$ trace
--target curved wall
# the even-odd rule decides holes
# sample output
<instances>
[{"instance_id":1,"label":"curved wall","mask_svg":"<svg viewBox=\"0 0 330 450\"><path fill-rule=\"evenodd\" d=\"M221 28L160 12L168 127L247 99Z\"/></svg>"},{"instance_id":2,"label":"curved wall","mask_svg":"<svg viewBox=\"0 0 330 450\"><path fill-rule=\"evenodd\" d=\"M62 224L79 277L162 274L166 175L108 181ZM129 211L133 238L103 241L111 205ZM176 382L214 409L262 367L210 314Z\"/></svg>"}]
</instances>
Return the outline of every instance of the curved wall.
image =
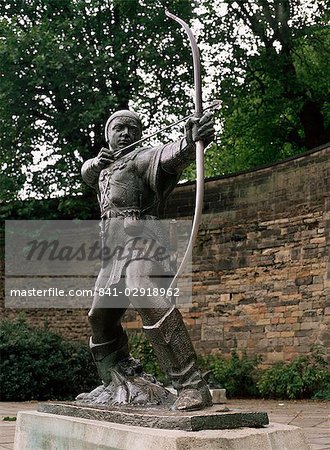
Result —
<instances>
[{"instance_id":1,"label":"curved wall","mask_svg":"<svg viewBox=\"0 0 330 450\"><path fill-rule=\"evenodd\" d=\"M265 364L292 359L295 355L308 353L313 345L320 344L330 351L330 332L329 327L330 307L330 151L329 145L266 168L207 181L206 186L204 214L198 241L193 255L194 269L193 282L194 308L185 312L198 352L221 352L228 353L233 349L246 350L248 354L262 354ZM172 196L168 211L169 216L185 216L191 212L194 200L194 185L189 184L178 187Z\"/></svg>"}]
</instances>

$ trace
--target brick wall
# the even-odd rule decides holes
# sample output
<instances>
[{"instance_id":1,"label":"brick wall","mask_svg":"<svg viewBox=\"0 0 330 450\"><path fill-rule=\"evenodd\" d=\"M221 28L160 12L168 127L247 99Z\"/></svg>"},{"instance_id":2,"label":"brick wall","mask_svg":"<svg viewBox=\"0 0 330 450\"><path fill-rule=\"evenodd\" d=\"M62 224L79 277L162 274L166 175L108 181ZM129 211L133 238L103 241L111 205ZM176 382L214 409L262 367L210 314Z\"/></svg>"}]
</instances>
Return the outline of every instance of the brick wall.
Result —
<instances>
[{"instance_id":1,"label":"brick wall","mask_svg":"<svg viewBox=\"0 0 330 450\"><path fill-rule=\"evenodd\" d=\"M193 306L182 311L198 353L229 353L233 349L263 356L265 366L278 361L289 360L296 355L309 352L313 344L322 344L330 353L330 334L329 329L330 301L330 147L323 147L275 165L256 170L208 180L206 184L204 211L199 237L194 249L193 260ZM46 319L52 328L73 339L86 339L89 334L85 310L32 310L26 312L30 321L41 325ZM192 214L194 205L194 183L187 183L176 188L169 201L167 211L168 217L187 217ZM141 328L141 322L133 311L129 311L126 320L126 327L132 329ZM2 307L2 313L10 317L18 313Z\"/></svg>"}]
</instances>

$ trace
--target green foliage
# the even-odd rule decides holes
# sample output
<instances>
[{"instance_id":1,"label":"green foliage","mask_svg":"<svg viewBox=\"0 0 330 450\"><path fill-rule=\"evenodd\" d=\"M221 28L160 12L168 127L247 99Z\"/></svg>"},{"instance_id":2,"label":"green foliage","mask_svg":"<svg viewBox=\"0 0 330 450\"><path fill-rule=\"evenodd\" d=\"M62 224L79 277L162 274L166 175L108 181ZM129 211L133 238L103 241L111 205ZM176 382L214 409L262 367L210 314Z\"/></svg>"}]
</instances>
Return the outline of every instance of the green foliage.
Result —
<instances>
[{"instance_id":1,"label":"green foliage","mask_svg":"<svg viewBox=\"0 0 330 450\"><path fill-rule=\"evenodd\" d=\"M270 398L293 399L312 398L326 400L330 400L330 373L327 367L328 365L323 356L322 348L314 347L308 356L300 356L296 358L289 364L279 363L268 369L260 370L258 367L261 361L261 356L250 357L244 354L241 357L234 351L229 359L221 356L208 356L200 358L200 366L205 371L209 370L211 373L208 381L211 387L226 389L228 397L257 397Z\"/></svg>"},{"instance_id":2,"label":"green foliage","mask_svg":"<svg viewBox=\"0 0 330 450\"><path fill-rule=\"evenodd\" d=\"M312 398L315 400L321 400L330 401L330 383L328 382L326 387L324 388L318 389Z\"/></svg>"},{"instance_id":3,"label":"green foliage","mask_svg":"<svg viewBox=\"0 0 330 450\"><path fill-rule=\"evenodd\" d=\"M211 355L200 359L201 369L210 371L209 380L211 387L220 388L225 388L227 392L228 397L254 397L258 396L258 391L256 386L256 382L258 374L257 368L262 359L259 357L250 357L244 354L240 357L236 351L233 351L230 358L224 358L220 356L215 356Z\"/></svg>"},{"instance_id":4,"label":"green foliage","mask_svg":"<svg viewBox=\"0 0 330 450\"><path fill-rule=\"evenodd\" d=\"M27 200L9 202L3 205L0 210L0 227L4 220L46 220L89 219L99 219L99 208L96 200L94 194L91 195L89 195L70 197L63 197L40 200L31 199Z\"/></svg>"},{"instance_id":5,"label":"green foliage","mask_svg":"<svg viewBox=\"0 0 330 450\"><path fill-rule=\"evenodd\" d=\"M26 194L42 198L60 191L62 195L79 193L86 188L81 183L80 168L83 160L95 156L105 142L103 136L105 123L109 115L117 109L127 108L131 102L143 114L148 125L156 125L167 111L181 113L188 103L188 97L181 88L190 77L187 66L190 62L189 47L182 45L182 38L175 25L170 23L164 13L164 5L188 21L191 16L191 2L187 0L142 0L115 0L104 2L97 0L58 1L50 0L32 0L5 2L0 3L0 55L1 59L0 112L0 147L4 150L0 159L0 168L3 173L1 199L8 200L15 198L26 183ZM35 161L42 167L31 169ZM176 100L180 91L181 102Z\"/></svg>"},{"instance_id":6,"label":"green foliage","mask_svg":"<svg viewBox=\"0 0 330 450\"><path fill-rule=\"evenodd\" d=\"M280 398L299 399L312 397L326 399L330 397L330 374L328 370L326 361L323 359L321 350L317 348L309 355L297 357L290 364L279 363L264 372L261 377L258 383L258 387L262 396L268 398Z\"/></svg>"},{"instance_id":7,"label":"green foliage","mask_svg":"<svg viewBox=\"0 0 330 450\"><path fill-rule=\"evenodd\" d=\"M329 16L326 0L314 0L313 4L296 0L265 1L247 0L238 2L234 0L191 2L187 0L114 0L106 2L95 0L44 0L3 2L0 6L0 51L2 75L0 90L0 146L3 150L0 160L2 175L0 200L8 201L18 198L23 186L26 195L39 198L58 195L75 195L73 202L78 202L78 196L89 189L81 182L80 171L82 161L95 155L104 144L103 128L109 114L117 109L133 107L142 114L146 127L152 130L178 117L185 116L192 106L189 90L192 86L191 51L177 24L165 17L165 7L188 22L197 17L202 24L198 39L201 47L204 72L209 86L203 100L221 98L222 106L217 115L217 138L206 154L206 176L222 175L271 163L325 143L330 140L329 89L329 29L326 25ZM185 170L184 178L192 179L195 175L194 167ZM66 202L65 207L75 209Z\"/></svg>"},{"instance_id":8,"label":"green foliage","mask_svg":"<svg viewBox=\"0 0 330 450\"><path fill-rule=\"evenodd\" d=\"M222 107L218 114L221 129L217 137L217 143L211 148L207 157L207 173L213 175L243 170L274 162L328 142L330 138L329 93L329 47L330 31L326 26L328 15L325 0L315 0L313 7L297 0L265 1L244 1L224 0L219 4L209 0L204 0L201 19L204 24L204 40L209 44L206 53L212 67L213 95L222 99Z\"/></svg>"},{"instance_id":9,"label":"green foliage","mask_svg":"<svg viewBox=\"0 0 330 450\"><path fill-rule=\"evenodd\" d=\"M98 376L88 348L84 345L69 342L47 329L34 328L26 323L24 319L20 318L15 321L4 320L0 322L0 383L1 387L0 396L2 401L46 400L53 399L61 400L74 398L79 393L89 391L98 385Z\"/></svg>"},{"instance_id":10,"label":"green foliage","mask_svg":"<svg viewBox=\"0 0 330 450\"><path fill-rule=\"evenodd\" d=\"M141 363L143 367L145 372L155 376L158 381L166 385L169 381L163 371L161 370L156 357L153 349L149 341L145 337L142 333L136 332L131 332L129 336L130 351L133 357L137 358Z\"/></svg>"}]
</instances>

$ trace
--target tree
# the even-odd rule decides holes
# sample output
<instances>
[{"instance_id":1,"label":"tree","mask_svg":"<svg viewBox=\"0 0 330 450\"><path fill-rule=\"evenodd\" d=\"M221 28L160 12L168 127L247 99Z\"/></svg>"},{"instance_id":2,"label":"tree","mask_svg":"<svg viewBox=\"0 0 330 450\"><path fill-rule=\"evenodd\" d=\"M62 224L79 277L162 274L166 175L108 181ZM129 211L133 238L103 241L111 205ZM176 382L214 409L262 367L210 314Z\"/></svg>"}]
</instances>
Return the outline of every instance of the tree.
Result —
<instances>
[{"instance_id":1,"label":"tree","mask_svg":"<svg viewBox=\"0 0 330 450\"><path fill-rule=\"evenodd\" d=\"M222 106L219 116L221 127L217 144L207 155L208 174L213 175L245 169L259 165L273 162L330 141L329 88L329 35L329 29L325 26L328 15L325 1L321 0L310 1L296 0L244 0L240 1L228 0L215 2L206 0L202 2L201 17L204 38L208 43L207 53L214 96L222 98Z\"/></svg>"},{"instance_id":2,"label":"tree","mask_svg":"<svg viewBox=\"0 0 330 450\"><path fill-rule=\"evenodd\" d=\"M24 185L26 195L44 198L53 194L81 194L86 188L80 181L80 168L82 161L95 155L104 142L103 129L108 115L116 109L133 106L144 115L146 126L153 128L171 118L186 115L191 105L188 88L192 80L190 49L176 24L164 16L164 5L188 22L197 17L201 23L200 43L202 48L209 97L222 99L222 107L218 115L220 126L217 141L206 154L206 176L213 176L270 163L329 141L329 30L324 26L328 17L325 0L201 0L195 3L187 0L13 0L9 2L0 0L0 46L1 68L0 98L1 200L17 198ZM194 172L192 167L184 173L184 178L194 178ZM39 159L41 169L32 169L32 163Z\"/></svg>"},{"instance_id":3,"label":"tree","mask_svg":"<svg viewBox=\"0 0 330 450\"><path fill-rule=\"evenodd\" d=\"M168 20L164 13L164 4L187 21L192 15L191 1L185 0L107 0L13 0L9 2L0 0L0 56L1 60L0 109L0 137L2 181L1 198L6 201L16 198L27 181L26 196L46 197L59 190L63 194L80 194L84 188L80 181L80 171L81 161L96 155L101 146L105 144L103 136L104 125L109 114L113 111L135 105L143 112L148 126L157 124L168 112L181 114L188 107L189 99L182 88L190 77L188 66L184 62L190 60L189 47L182 45L182 39L173 22ZM39 158L42 168L31 173L31 164Z\"/></svg>"}]
</instances>

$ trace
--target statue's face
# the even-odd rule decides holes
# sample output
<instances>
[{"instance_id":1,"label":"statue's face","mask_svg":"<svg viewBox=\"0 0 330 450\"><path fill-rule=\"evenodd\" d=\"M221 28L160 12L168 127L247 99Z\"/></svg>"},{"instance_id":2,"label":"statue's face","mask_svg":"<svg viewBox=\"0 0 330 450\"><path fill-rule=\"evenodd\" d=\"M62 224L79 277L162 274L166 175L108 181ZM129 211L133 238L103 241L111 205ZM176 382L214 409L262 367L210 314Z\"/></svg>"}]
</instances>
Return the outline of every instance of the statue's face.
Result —
<instances>
[{"instance_id":1,"label":"statue's face","mask_svg":"<svg viewBox=\"0 0 330 450\"><path fill-rule=\"evenodd\" d=\"M110 123L109 130L109 143L113 151L119 150L135 142L141 138L141 132L139 127L135 120L131 118L127 117L117 117Z\"/></svg>"}]
</instances>

